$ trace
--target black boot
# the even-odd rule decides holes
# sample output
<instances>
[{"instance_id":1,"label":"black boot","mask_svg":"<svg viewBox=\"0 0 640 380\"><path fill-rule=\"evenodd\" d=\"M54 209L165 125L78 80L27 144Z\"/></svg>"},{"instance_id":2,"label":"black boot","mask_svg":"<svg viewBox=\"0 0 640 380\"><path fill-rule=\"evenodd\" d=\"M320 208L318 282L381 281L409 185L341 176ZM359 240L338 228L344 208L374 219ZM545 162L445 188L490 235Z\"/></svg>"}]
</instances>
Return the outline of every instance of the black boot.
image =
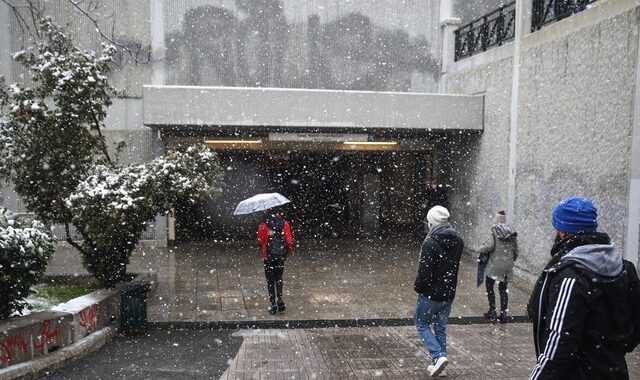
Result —
<instances>
[{"instance_id":1,"label":"black boot","mask_svg":"<svg viewBox=\"0 0 640 380\"><path fill-rule=\"evenodd\" d=\"M502 323L506 323L507 321L508 298L508 292L507 288L508 286L507 282L502 282L499 284L500 300L500 306L501 310L499 318L499 322Z\"/></svg>"},{"instance_id":2,"label":"black boot","mask_svg":"<svg viewBox=\"0 0 640 380\"><path fill-rule=\"evenodd\" d=\"M278 300L277 307L279 312L281 313L285 311L286 310L286 306L283 300L281 298Z\"/></svg>"},{"instance_id":3,"label":"black boot","mask_svg":"<svg viewBox=\"0 0 640 380\"><path fill-rule=\"evenodd\" d=\"M272 315L277 313L278 309L275 296L271 296L271 294L269 298L270 300L270 305L268 309L269 313L272 314Z\"/></svg>"},{"instance_id":4,"label":"black boot","mask_svg":"<svg viewBox=\"0 0 640 380\"><path fill-rule=\"evenodd\" d=\"M493 323L494 322L497 320L497 314L495 309L491 308L486 312L482 315L486 318Z\"/></svg>"}]
</instances>

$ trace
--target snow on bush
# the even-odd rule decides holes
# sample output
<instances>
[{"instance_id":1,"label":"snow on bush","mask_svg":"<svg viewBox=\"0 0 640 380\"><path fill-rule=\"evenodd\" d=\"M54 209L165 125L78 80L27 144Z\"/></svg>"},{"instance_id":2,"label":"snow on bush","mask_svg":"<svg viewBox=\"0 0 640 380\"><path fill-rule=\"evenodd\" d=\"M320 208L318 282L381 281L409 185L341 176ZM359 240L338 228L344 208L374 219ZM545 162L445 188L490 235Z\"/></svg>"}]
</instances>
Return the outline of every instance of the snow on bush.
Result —
<instances>
[{"instance_id":1,"label":"snow on bush","mask_svg":"<svg viewBox=\"0 0 640 380\"><path fill-rule=\"evenodd\" d=\"M154 220L156 215L168 212L179 199L198 197L202 195L213 195L219 191L218 184L221 172L216 155L207 148L194 146L182 151L173 151L148 163L116 169L101 165L94 168L94 173L79 184L75 192L66 200L66 204L73 215L73 224L81 227L81 232L91 237L83 242L84 260L85 268L103 284L112 285L124 279L130 255L150 221Z\"/></svg>"},{"instance_id":2,"label":"snow on bush","mask_svg":"<svg viewBox=\"0 0 640 380\"><path fill-rule=\"evenodd\" d=\"M7 220L6 209L0 209L0 319L7 318L14 314L21 314L26 304L25 300L30 292L30 288L41 280L45 272L48 261L55 249L55 239L49 234L45 232L42 223L35 221L29 226L21 226L14 220Z\"/></svg>"},{"instance_id":3,"label":"snow on bush","mask_svg":"<svg viewBox=\"0 0 640 380\"><path fill-rule=\"evenodd\" d=\"M67 235L66 241L81 252L86 269L103 285L110 286L125 279L126 268L130 255L148 224L160 213L168 212L177 199L215 193L220 172L216 155L205 148L191 148L183 152L174 152L143 165L121 167L110 157L102 131L107 110L116 91L108 84L108 75L115 50L112 46L104 46L100 54L83 51L75 47L69 35L49 19L43 19L39 26L39 38L30 49L15 54L14 58L29 70L31 77L30 87L0 82L0 154L0 178L11 181L28 210L45 222L63 224ZM72 225L82 239L76 242L70 234Z\"/></svg>"},{"instance_id":4,"label":"snow on bush","mask_svg":"<svg viewBox=\"0 0 640 380\"><path fill-rule=\"evenodd\" d=\"M14 54L14 58L29 70L31 82L29 87L15 83L6 85L0 80L0 143L4 147L0 153L0 179L8 179L13 182L27 209L35 213L42 221L62 223L68 220L68 215L61 202L87 174L87 170L97 161L106 161L106 143L100 132L112 97L116 92L108 83L106 75L115 50L113 46L104 46L100 54L82 51L74 46L70 37L49 19L43 19L38 26L42 40L36 41L31 48Z\"/></svg>"}]
</instances>

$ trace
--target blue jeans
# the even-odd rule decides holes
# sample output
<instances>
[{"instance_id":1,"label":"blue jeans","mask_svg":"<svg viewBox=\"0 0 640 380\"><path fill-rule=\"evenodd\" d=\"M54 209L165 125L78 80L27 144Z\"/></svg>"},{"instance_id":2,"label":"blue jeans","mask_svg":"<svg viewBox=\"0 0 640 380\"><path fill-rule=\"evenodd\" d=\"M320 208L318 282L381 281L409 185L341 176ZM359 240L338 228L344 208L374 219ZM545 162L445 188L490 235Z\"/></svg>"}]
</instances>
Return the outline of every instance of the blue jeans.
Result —
<instances>
[{"instance_id":1,"label":"blue jeans","mask_svg":"<svg viewBox=\"0 0 640 380\"><path fill-rule=\"evenodd\" d=\"M419 293L418 297L414 319L417 330L423 343L429 352L433 363L440 357L446 356L446 326L451 310L451 302L445 301L440 302L431 300ZM432 322L434 326L434 331L430 330Z\"/></svg>"}]
</instances>

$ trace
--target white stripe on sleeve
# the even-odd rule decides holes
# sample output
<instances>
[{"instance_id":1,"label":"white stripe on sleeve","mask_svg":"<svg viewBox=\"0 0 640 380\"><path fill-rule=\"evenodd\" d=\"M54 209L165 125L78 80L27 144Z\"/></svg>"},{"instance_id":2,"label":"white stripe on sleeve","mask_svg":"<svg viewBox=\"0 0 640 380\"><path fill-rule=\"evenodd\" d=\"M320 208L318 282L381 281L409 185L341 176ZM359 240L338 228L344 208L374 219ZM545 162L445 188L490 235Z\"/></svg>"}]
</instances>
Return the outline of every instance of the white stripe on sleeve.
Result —
<instances>
[{"instance_id":1,"label":"white stripe on sleeve","mask_svg":"<svg viewBox=\"0 0 640 380\"><path fill-rule=\"evenodd\" d=\"M553 313L549 322L550 330L549 336L543 353L539 356L538 361L530 376L530 380L536 380L542 372L548 361L553 359L555 355L561 335L564 319L571 294L575 282L575 278L564 278L561 284L559 295L555 305Z\"/></svg>"}]
</instances>

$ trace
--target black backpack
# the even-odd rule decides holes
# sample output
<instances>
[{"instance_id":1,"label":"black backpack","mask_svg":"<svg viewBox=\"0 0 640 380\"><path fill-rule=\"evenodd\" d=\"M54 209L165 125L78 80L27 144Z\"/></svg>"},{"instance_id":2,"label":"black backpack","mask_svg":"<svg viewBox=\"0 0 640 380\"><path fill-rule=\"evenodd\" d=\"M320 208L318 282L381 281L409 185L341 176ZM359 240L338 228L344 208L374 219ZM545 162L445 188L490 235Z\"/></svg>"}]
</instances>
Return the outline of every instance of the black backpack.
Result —
<instances>
[{"instance_id":1,"label":"black backpack","mask_svg":"<svg viewBox=\"0 0 640 380\"><path fill-rule=\"evenodd\" d=\"M285 222L283 218L278 217L267 218L266 223L269 229L269 236L267 244L267 256L269 261L283 264L286 257L287 249L283 231Z\"/></svg>"}]
</instances>

